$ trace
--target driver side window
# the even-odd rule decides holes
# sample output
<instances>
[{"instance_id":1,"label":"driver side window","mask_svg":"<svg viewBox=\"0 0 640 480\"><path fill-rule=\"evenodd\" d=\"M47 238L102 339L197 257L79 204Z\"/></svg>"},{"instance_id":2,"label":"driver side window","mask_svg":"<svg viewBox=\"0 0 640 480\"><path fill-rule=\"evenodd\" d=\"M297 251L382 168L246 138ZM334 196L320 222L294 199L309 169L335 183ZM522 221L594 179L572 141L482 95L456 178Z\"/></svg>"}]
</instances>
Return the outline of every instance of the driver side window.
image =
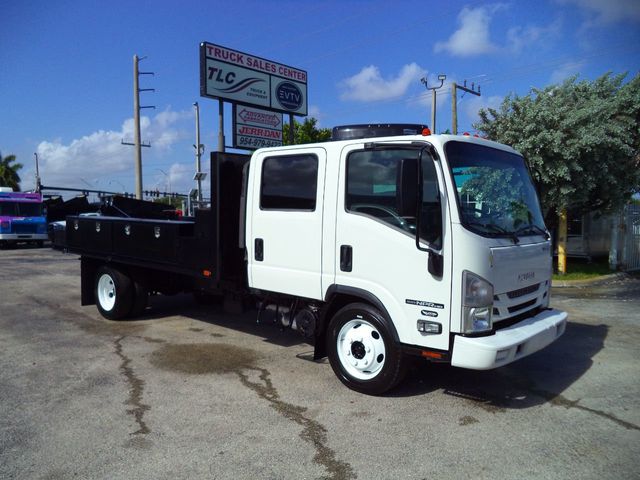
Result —
<instances>
[{"instance_id":1,"label":"driver side window","mask_svg":"<svg viewBox=\"0 0 640 480\"><path fill-rule=\"evenodd\" d=\"M368 216L415 236L416 232L416 216L399 216L399 183L401 179L399 164L404 159L417 157L418 151L414 148L388 148L386 149L363 150L350 153L347 159L347 173L345 206L347 211ZM439 196L435 171L431 157L427 156L423 161L423 195L420 225L422 239L439 247L441 238L441 222Z\"/></svg>"},{"instance_id":2,"label":"driver side window","mask_svg":"<svg viewBox=\"0 0 640 480\"><path fill-rule=\"evenodd\" d=\"M353 152L347 158L347 181L346 204L347 211L367 215L399 228L409 231L408 221L398 215L396 194L397 190L397 181L398 159L402 158L399 154L409 155L411 152L392 150L366 150Z\"/></svg>"}]
</instances>

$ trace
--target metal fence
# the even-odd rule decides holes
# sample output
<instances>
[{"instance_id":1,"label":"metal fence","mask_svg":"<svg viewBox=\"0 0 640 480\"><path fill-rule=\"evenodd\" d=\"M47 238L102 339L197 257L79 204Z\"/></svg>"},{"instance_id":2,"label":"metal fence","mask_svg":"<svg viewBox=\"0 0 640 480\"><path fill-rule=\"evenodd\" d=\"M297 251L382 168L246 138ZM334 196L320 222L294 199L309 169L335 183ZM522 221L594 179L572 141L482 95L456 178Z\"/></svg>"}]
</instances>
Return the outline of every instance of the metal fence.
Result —
<instances>
[{"instance_id":1,"label":"metal fence","mask_svg":"<svg viewBox=\"0 0 640 480\"><path fill-rule=\"evenodd\" d=\"M635 204L626 206L622 214L624 237L622 251L622 260L621 265L623 269L628 271L635 270L640 270L640 205Z\"/></svg>"}]
</instances>

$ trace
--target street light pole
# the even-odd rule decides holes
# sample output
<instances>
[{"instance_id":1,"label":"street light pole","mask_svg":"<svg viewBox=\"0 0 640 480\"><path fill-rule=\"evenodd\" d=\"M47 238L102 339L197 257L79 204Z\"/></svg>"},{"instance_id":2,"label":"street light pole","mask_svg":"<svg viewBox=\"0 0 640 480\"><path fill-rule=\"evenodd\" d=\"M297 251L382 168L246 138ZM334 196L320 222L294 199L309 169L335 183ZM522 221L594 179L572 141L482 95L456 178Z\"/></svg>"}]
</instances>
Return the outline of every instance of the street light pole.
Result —
<instances>
[{"instance_id":1,"label":"street light pole","mask_svg":"<svg viewBox=\"0 0 640 480\"><path fill-rule=\"evenodd\" d=\"M446 74L439 74L437 78L440 82L439 86L431 87L428 86L428 81L427 77L422 78L421 81L425 86L425 88L432 91L432 97L431 120L431 127L432 133L437 134L436 127L436 100L437 96L436 94L436 90L442 87L446 78Z\"/></svg>"}]
</instances>

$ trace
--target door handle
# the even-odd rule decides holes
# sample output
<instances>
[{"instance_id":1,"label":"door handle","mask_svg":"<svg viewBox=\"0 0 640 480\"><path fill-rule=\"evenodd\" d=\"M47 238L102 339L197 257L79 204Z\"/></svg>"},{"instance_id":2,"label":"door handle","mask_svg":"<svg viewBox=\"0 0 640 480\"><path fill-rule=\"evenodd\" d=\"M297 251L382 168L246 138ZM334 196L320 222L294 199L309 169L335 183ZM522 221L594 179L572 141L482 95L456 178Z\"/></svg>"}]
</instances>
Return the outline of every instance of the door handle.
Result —
<instances>
[{"instance_id":1,"label":"door handle","mask_svg":"<svg viewBox=\"0 0 640 480\"><path fill-rule=\"evenodd\" d=\"M254 242L254 257L256 261L263 261L264 259L264 243L262 238L256 238Z\"/></svg>"},{"instance_id":2,"label":"door handle","mask_svg":"<svg viewBox=\"0 0 640 480\"><path fill-rule=\"evenodd\" d=\"M352 270L352 256L353 258L352 246L348 245L341 245L340 250L340 271L351 272Z\"/></svg>"}]
</instances>

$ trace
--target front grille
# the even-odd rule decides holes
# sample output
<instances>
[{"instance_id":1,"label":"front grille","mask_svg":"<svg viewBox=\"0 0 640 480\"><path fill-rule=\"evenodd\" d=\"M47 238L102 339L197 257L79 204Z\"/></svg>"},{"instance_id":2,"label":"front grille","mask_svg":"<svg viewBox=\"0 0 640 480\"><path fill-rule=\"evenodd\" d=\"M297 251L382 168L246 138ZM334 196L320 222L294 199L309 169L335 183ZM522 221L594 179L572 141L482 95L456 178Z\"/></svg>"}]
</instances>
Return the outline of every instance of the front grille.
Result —
<instances>
[{"instance_id":1,"label":"front grille","mask_svg":"<svg viewBox=\"0 0 640 480\"><path fill-rule=\"evenodd\" d=\"M35 224L19 224L13 223L12 226L12 233L19 234L35 234L37 231L37 225Z\"/></svg>"},{"instance_id":2,"label":"front grille","mask_svg":"<svg viewBox=\"0 0 640 480\"><path fill-rule=\"evenodd\" d=\"M533 299L527 302L517 305L508 308L508 311L510 314L527 308L533 305L537 302L536 298Z\"/></svg>"},{"instance_id":3,"label":"front grille","mask_svg":"<svg viewBox=\"0 0 640 480\"><path fill-rule=\"evenodd\" d=\"M534 312L540 306L545 298L548 282L542 282L495 295L494 294L493 313L493 321L496 324L508 321L515 315L520 316L533 310Z\"/></svg>"},{"instance_id":4,"label":"front grille","mask_svg":"<svg viewBox=\"0 0 640 480\"><path fill-rule=\"evenodd\" d=\"M508 292L507 293L508 299L512 299L524 296L535 292L539 290L540 285L539 283L530 286Z\"/></svg>"}]
</instances>

